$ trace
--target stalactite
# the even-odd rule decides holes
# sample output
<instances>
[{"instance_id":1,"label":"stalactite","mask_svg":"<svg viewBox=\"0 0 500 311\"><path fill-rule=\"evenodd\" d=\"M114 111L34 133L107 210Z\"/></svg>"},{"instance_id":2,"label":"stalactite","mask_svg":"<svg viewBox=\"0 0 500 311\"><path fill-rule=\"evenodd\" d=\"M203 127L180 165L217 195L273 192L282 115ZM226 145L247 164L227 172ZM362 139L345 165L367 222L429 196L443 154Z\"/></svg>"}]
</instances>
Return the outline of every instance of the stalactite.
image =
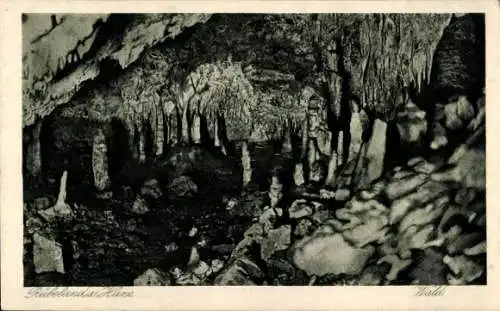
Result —
<instances>
[{"instance_id":1,"label":"stalactite","mask_svg":"<svg viewBox=\"0 0 500 311\"><path fill-rule=\"evenodd\" d=\"M243 187L247 186L251 183L252 177L251 156L248 148L248 144L245 140L242 143L241 159L243 170Z\"/></svg>"},{"instance_id":2,"label":"stalactite","mask_svg":"<svg viewBox=\"0 0 500 311\"><path fill-rule=\"evenodd\" d=\"M111 182L108 171L108 162L107 153L106 138L104 134L102 129L98 129L95 134L93 139L92 160L92 165L94 177L94 184L96 189L98 193L98 197L109 198L110 194L109 190L111 186Z\"/></svg>"},{"instance_id":3,"label":"stalactite","mask_svg":"<svg viewBox=\"0 0 500 311\"><path fill-rule=\"evenodd\" d=\"M149 125L151 130L149 134L151 135L151 139L153 146L153 154L157 154L157 146L156 141L157 143L157 138L159 134L157 126L158 124L158 107L156 106L156 102L152 102L154 103L149 107L150 109L148 117Z\"/></svg>"},{"instance_id":4,"label":"stalactite","mask_svg":"<svg viewBox=\"0 0 500 311\"><path fill-rule=\"evenodd\" d=\"M163 109L158 109L156 117L157 117L156 128L156 156L160 156L163 154L164 150L165 131L164 124L164 114Z\"/></svg>"}]
</instances>

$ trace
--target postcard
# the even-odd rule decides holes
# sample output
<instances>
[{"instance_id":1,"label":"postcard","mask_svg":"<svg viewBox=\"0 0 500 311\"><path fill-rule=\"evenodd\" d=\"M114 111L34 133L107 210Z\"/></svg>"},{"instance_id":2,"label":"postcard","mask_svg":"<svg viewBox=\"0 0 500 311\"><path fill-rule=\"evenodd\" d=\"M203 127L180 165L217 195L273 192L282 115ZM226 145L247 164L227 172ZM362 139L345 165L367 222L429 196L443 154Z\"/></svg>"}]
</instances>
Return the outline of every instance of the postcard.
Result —
<instances>
[{"instance_id":1,"label":"postcard","mask_svg":"<svg viewBox=\"0 0 500 311\"><path fill-rule=\"evenodd\" d=\"M398 310L405 309L498 310L499 211L496 207L499 170L495 136L500 135L494 104L499 96L499 2L488 1L121 1L25 1L1 4L1 146L0 161L2 309L31 310L291 310Z\"/></svg>"}]
</instances>

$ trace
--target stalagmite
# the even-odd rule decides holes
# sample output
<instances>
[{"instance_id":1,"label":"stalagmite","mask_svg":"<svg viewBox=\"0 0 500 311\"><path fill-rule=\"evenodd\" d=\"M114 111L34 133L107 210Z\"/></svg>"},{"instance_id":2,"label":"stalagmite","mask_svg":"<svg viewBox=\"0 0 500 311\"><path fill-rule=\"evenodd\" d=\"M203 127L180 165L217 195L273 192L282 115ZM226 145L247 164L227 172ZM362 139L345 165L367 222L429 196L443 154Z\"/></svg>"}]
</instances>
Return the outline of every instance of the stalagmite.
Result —
<instances>
[{"instance_id":1,"label":"stalagmite","mask_svg":"<svg viewBox=\"0 0 500 311\"><path fill-rule=\"evenodd\" d=\"M38 175L41 171L42 164L41 161L41 150L40 137L42 125L42 118L38 118L33 127L30 144L28 146L26 157L26 167L28 172L33 176Z\"/></svg>"},{"instance_id":2,"label":"stalagmite","mask_svg":"<svg viewBox=\"0 0 500 311\"><path fill-rule=\"evenodd\" d=\"M295 164L293 176L294 182L296 186L300 186L304 184L305 182L304 174L303 165L302 163L298 163L296 164Z\"/></svg>"},{"instance_id":3,"label":"stalagmite","mask_svg":"<svg viewBox=\"0 0 500 311\"><path fill-rule=\"evenodd\" d=\"M156 131L155 135L156 141L156 156L160 156L163 154L164 150L164 130L165 132L164 125L164 118L163 111L162 109L158 109L157 114Z\"/></svg>"},{"instance_id":4,"label":"stalagmite","mask_svg":"<svg viewBox=\"0 0 500 311\"><path fill-rule=\"evenodd\" d=\"M314 180L315 178L315 173L313 169L313 165L316 163L318 156L315 143L314 138L309 138L308 143L307 161L309 169L308 179L310 180Z\"/></svg>"},{"instance_id":5,"label":"stalagmite","mask_svg":"<svg viewBox=\"0 0 500 311\"><path fill-rule=\"evenodd\" d=\"M190 132L188 116L188 110L187 103L184 105L186 105L183 109L181 125L182 131L182 142L186 144L190 143Z\"/></svg>"},{"instance_id":6,"label":"stalagmite","mask_svg":"<svg viewBox=\"0 0 500 311\"><path fill-rule=\"evenodd\" d=\"M55 205L58 206L66 205L66 197L67 191L66 193L67 182L67 178L68 172L66 171L64 171L62 175L60 180L60 184L58 196L57 200Z\"/></svg>"},{"instance_id":7,"label":"stalagmite","mask_svg":"<svg viewBox=\"0 0 500 311\"><path fill-rule=\"evenodd\" d=\"M291 133L289 128L287 126L284 130L282 149L282 153L290 153L292 152Z\"/></svg>"},{"instance_id":8,"label":"stalagmite","mask_svg":"<svg viewBox=\"0 0 500 311\"><path fill-rule=\"evenodd\" d=\"M129 151L132 156L133 159L137 159L138 157L138 152L136 142L136 132L135 127L131 122L127 122L128 140Z\"/></svg>"},{"instance_id":9,"label":"stalagmite","mask_svg":"<svg viewBox=\"0 0 500 311\"><path fill-rule=\"evenodd\" d=\"M195 113L193 117L191 128L191 136L193 143L198 144L201 142L201 118L199 114L200 113Z\"/></svg>"},{"instance_id":10,"label":"stalagmite","mask_svg":"<svg viewBox=\"0 0 500 311\"><path fill-rule=\"evenodd\" d=\"M366 164L360 183L360 187L368 186L372 182L381 176L384 168L384 161L386 149L387 127L387 123L377 118L374 122L372 135L366 147L366 158L363 160Z\"/></svg>"},{"instance_id":11,"label":"stalagmite","mask_svg":"<svg viewBox=\"0 0 500 311\"><path fill-rule=\"evenodd\" d=\"M339 167L343 165L344 155L344 133L343 131L339 131L338 137L337 152L337 167Z\"/></svg>"},{"instance_id":12,"label":"stalagmite","mask_svg":"<svg viewBox=\"0 0 500 311\"><path fill-rule=\"evenodd\" d=\"M359 154L362 142L362 138L363 128L360 113L356 106L353 110L350 123L350 136L351 138L349 147L349 151L348 162L349 162L357 158L358 153Z\"/></svg>"},{"instance_id":13,"label":"stalagmite","mask_svg":"<svg viewBox=\"0 0 500 311\"><path fill-rule=\"evenodd\" d=\"M221 143L219 135L219 127L217 117L214 122L214 146L217 147L221 147L222 144Z\"/></svg>"},{"instance_id":14,"label":"stalagmite","mask_svg":"<svg viewBox=\"0 0 500 311\"><path fill-rule=\"evenodd\" d=\"M243 187L245 187L249 185L251 181L252 177L252 173L251 160L250 153L248 149L248 144L245 140L242 143L242 153L241 158L243 170Z\"/></svg>"},{"instance_id":15,"label":"stalagmite","mask_svg":"<svg viewBox=\"0 0 500 311\"><path fill-rule=\"evenodd\" d=\"M144 130L140 129L138 135L139 135L138 140L139 138L139 161L140 163L144 163L146 159L145 148L145 139L146 139Z\"/></svg>"},{"instance_id":16,"label":"stalagmite","mask_svg":"<svg viewBox=\"0 0 500 311\"><path fill-rule=\"evenodd\" d=\"M177 107L172 101L167 101L164 105L164 115L167 129L166 134L166 140L167 144L172 146L177 144L178 140L178 123L179 115Z\"/></svg>"},{"instance_id":17,"label":"stalagmite","mask_svg":"<svg viewBox=\"0 0 500 311\"><path fill-rule=\"evenodd\" d=\"M107 153L106 138L102 130L103 129L98 129L94 137L93 143L92 158L92 165L94 176L94 184L98 194L96 195L100 198L110 198L112 194L110 190L111 185L111 181L108 172L108 164Z\"/></svg>"},{"instance_id":18,"label":"stalagmite","mask_svg":"<svg viewBox=\"0 0 500 311\"><path fill-rule=\"evenodd\" d=\"M336 183L336 175L338 160L338 155L336 151L332 151L332 152L328 165L328 169L327 176L325 181L325 185L327 186L334 187Z\"/></svg>"},{"instance_id":19,"label":"stalagmite","mask_svg":"<svg viewBox=\"0 0 500 311\"><path fill-rule=\"evenodd\" d=\"M227 155L227 151L226 147L224 143L224 139L223 139L225 135L224 131L225 127L222 127L220 123L220 122L224 122L223 116L220 115L216 117L216 123L215 121L216 127L216 140L220 146L220 148L221 152L225 155Z\"/></svg>"},{"instance_id":20,"label":"stalagmite","mask_svg":"<svg viewBox=\"0 0 500 311\"><path fill-rule=\"evenodd\" d=\"M268 197L270 198L270 207L273 208L277 206L281 199L283 195L282 191L283 187L283 185L277 176L272 176L271 182L270 189L268 193Z\"/></svg>"},{"instance_id":21,"label":"stalagmite","mask_svg":"<svg viewBox=\"0 0 500 311\"><path fill-rule=\"evenodd\" d=\"M47 222L52 222L54 219L59 218L67 219L71 217L73 213L69 206L66 202L66 197L67 191L66 193L67 181L67 171L64 171L60 180L60 184L58 196L57 200L55 205L47 209L38 211L39 215Z\"/></svg>"}]
</instances>

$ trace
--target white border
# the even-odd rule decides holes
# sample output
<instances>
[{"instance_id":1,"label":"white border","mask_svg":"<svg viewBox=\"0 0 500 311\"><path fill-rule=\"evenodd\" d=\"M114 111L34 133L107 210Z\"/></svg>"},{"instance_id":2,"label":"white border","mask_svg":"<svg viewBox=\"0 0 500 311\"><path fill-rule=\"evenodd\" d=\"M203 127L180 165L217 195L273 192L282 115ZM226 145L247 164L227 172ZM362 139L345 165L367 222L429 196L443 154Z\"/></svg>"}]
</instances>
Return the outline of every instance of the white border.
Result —
<instances>
[{"instance_id":1,"label":"white border","mask_svg":"<svg viewBox=\"0 0 500 311\"><path fill-rule=\"evenodd\" d=\"M500 99L500 87L497 74L500 62L498 40L499 36L499 1L310 1L117 1L11 1L0 3L0 98L1 102L0 137L1 259L1 277L2 309L38 310L42 309L59 310L101 309L182 310L228 310L232 309L255 310L349 310L370 309L399 310L403 309L476 310L500 310L499 270L496 264L499 258L500 247L498 236L500 225L500 210L495 201L500 193L499 156L495 151L500 131L500 109L494 107ZM51 12L55 13L72 12L86 13L119 12L238 12L286 13L295 12L432 12L486 12L487 34L487 176L488 286L447 287L444 297L414 297L416 290L414 286L368 287L166 287L134 288L134 298L24 299L22 264L22 228L21 125L21 12Z\"/></svg>"}]
</instances>

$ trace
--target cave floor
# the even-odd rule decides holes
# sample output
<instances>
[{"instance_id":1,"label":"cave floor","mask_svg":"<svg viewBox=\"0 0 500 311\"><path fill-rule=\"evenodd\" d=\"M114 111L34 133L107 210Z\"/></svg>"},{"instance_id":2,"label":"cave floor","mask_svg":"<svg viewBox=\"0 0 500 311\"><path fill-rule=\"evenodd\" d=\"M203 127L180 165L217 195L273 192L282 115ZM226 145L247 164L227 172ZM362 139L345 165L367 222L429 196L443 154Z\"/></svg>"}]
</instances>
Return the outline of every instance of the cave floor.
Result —
<instances>
[{"instance_id":1,"label":"cave floor","mask_svg":"<svg viewBox=\"0 0 500 311\"><path fill-rule=\"evenodd\" d=\"M266 192L255 188L245 193L248 208L235 211L227 210L221 198L234 196L234 192L225 189L234 189L234 178L224 178L227 174L227 170L210 167L204 167L197 177L201 180L213 179L214 175L220 177L213 182L218 183L217 188L199 185L199 191L192 196L180 197L168 193L156 200L148 200L150 212L140 216L130 210L131 199L125 199L116 194L111 200L89 199L94 196L92 185L81 184L77 186L78 197L71 196L71 190L76 191L74 186L68 186L68 197L73 199L70 204L74 215L71 219L48 222L37 231L53 238L62 244L65 273L34 273L33 248L27 231L30 227L25 225L25 245L24 264L25 286L132 286L135 278L149 268L158 268L167 271L175 267L184 268L189 259L192 246L204 239L205 245L197 247L201 260L210 263L212 259L226 260L251 222L256 211L251 209L255 206L261 204ZM255 157L252 162L255 168L254 179L261 181L266 179L270 163L269 158L274 152L269 144L253 145ZM25 181L25 201L42 196L47 189L37 188L36 182ZM30 218L39 218L34 210L28 208L25 212L25 221ZM194 238L187 235L193 227L199 232ZM230 183L223 186L219 183Z\"/></svg>"}]
</instances>

